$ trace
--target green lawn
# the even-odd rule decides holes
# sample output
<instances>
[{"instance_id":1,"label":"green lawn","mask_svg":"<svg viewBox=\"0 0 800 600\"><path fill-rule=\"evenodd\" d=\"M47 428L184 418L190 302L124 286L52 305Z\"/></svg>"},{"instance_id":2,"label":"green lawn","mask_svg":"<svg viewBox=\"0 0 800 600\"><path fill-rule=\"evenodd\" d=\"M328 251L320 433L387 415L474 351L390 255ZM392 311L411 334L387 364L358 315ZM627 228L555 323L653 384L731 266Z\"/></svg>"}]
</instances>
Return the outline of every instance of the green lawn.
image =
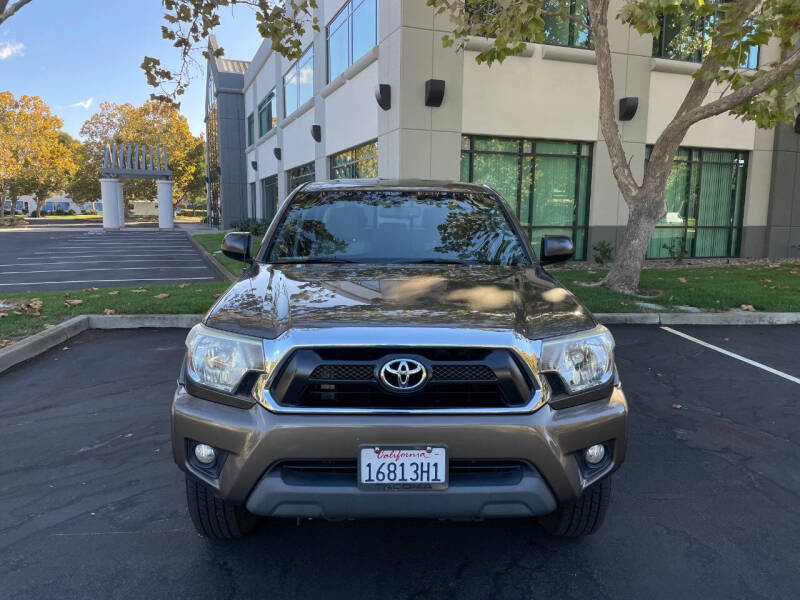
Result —
<instances>
[{"instance_id":1,"label":"green lawn","mask_svg":"<svg viewBox=\"0 0 800 600\"><path fill-rule=\"evenodd\" d=\"M7 294L0 297L0 342L32 334L44 329L47 324L54 324L81 314L102 314L108 309L117 314L197 314L205 312L219 295L227 289L229 283L225 282L158 285L147 285L136 287L104 288L64 291L47 291ZM80 300L79 304L70 305L66 302ZM36 298L42 303L40 308L36 308ZM167 297L157 298L162 294L168 294ZM147 290L141 293L134 290Z\"/></svg>"},{"instance_id":2,"label":"green lawn","mask_svg":"<svg viewBox=\"0 0 800 600\"><path fill-rule=\"evenodd\" d=\"M238 277L242 272L244 263L228 258L219 251L224 237L227 231L223 232L215 233L195 234L193 237L199 244L227 269L233 274ZM257 243L254 239L254 245Z\"/></svg>"},{"instance_id":3,"label":"green lawn","mask_svg":"<svg viewBox=\"0 0 800 600\"><path fill-rule=\"evenodd\" d=\"M650 312L635 305L634 301L645 301L663 306L665 310L655 312L675 312L677 306L692 306L708 311L728 310L750 304L756 311L777 312L800 312L800 264L778 264L771 265L755 265L712 267L692 267L661 269L647 269L642 272L640 283L641 289L656 290L661 294L652 298L640 298L623 295L601 287L586 287L580 283L600 281L606 271L601 269L574 270L550 268L548 272L576 294L593 312Z\"/></svg>"}]
</instances>

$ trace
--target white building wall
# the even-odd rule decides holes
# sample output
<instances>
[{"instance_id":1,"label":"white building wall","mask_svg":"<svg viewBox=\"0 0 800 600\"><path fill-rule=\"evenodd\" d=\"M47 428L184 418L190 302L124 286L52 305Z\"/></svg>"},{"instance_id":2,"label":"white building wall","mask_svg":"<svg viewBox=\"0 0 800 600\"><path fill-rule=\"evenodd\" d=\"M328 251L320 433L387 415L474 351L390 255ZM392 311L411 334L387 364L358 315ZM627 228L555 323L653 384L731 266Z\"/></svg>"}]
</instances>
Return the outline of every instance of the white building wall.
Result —
<instances>
[{"instance_id":1,"label":"white building wall","mask_svg":"<svg viewBox=\"0 0 800 600\"><path fill-rule=\"evenodd\" d=\"M347 1L323 0L315 13L322 31L307 31L304 48L314 41L314 97L294 115L284 115L282 78L293 63L272 52L266 40L258 50L245 76L245 114L255 114L259 102L274 88L277 94L278 126L247 149L248 181L256 182L260 205L260 179L277 173L281 200L287 193L286 170L315 160L317 181L328 178L330 155L378 139L380 177L459 178L461 134L592 142L593 161L589 218L590 244L605 238L615 245L627 220L627 208L618 191L599 125L597 76L594 51L529 44L523 56L509 58L490 67L474 61L482 41L472 41L464 53L441 47L441 38L450 27L447 16L436 16L425 0L378 0L378 45L333 81L327 81L326 26ZM634 120L618 123L635 178L643 179L645 151L673 116L692 80L690 63L652 58L652 37L638 35L623 24L610 19L609 26L616 97L636 96L640 104ZM763 227L767 221L773 135L724 114L691 127L682 145L750 151L744 219L745 227ZM445 98L441 107L424 106L424 84L430 78L446 80ZM373 93L378 83L391 85L391 110L379 109ZM779 48L762 48L762 65L777 57ZM322 141L316 143L310 135L311 125L321 125ZM618 12L625 0L611 0L611 13ZM282 160L275 159L274 149L281 149ZM718 96L721 90L715 87L708 99ZM249 167L250 160L258 163L257 171Z\"/></svg>"}]
</instances>

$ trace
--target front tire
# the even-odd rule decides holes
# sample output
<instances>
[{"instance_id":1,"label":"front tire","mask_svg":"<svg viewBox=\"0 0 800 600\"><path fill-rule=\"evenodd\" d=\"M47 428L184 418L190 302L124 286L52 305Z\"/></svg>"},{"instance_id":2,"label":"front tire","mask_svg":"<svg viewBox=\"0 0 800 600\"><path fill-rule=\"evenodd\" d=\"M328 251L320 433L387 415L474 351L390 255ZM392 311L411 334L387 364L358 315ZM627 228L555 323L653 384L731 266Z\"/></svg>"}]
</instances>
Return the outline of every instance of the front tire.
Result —
<instances>
[{"instance_id":1,"label":"front tire","mask_svg":"<svg viewBox=\"0 0 800 600\"><path fill-rule=\"evenodd\" d=\"M611 487L609 479L607 478L596 483L584 491L583 495L577 499L559 506L553 513L539 518L539 523L548 534L560 537L581 537L592 534L599 530L604 521L609 504Z\"/></svg>"},{"instance_id":2,"label":"front tire","mask_svg":"<svg viewBox=\"0 0 800 600\"><path fill-rule=\"evenodd\" d=\"M192 522L197 532L206 538L218 540L242 538L250 534L256 527L258 523L258 518L243 507L218 497L213 490L192 476L186 474L186 491L187 503Z\"/></svg>"}]
</instances>

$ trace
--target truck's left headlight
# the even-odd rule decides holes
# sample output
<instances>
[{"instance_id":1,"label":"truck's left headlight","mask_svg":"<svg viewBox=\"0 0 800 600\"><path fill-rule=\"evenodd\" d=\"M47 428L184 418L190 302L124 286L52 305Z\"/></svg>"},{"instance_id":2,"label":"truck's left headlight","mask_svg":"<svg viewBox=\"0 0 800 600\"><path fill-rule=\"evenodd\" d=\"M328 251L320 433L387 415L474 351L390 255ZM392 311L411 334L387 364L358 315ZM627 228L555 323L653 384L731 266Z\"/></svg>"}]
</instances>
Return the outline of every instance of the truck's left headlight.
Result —
<instances>
[{"instance_id":1,"label":"truck's left headlight","mask_svg":"<svg viewBox=\"0 0 800 600\"><path fill-rule=\"evenodd\" d=\"M543 340L540 370L544 372L553 372L559 375L567 390L571 394L584 391L607 384L613 378L614 362L614 338L605 326L599 325L592 330L555 338Z\"/></svg>"},{"instance_id":2,"label":"truck's left headlight","mask_svg":"<svg viewBox=\"0 0 800 600\"><path fill-rule=\"evenodd\" d=\"M186 338L187 356L187 369L189 377L198 384L230 394L235 391L245 374L250 371L263 371L265 366L263 345L260 339L225 332L209 328L201 324L196 324Z\"/></svg>"}]
</instances>

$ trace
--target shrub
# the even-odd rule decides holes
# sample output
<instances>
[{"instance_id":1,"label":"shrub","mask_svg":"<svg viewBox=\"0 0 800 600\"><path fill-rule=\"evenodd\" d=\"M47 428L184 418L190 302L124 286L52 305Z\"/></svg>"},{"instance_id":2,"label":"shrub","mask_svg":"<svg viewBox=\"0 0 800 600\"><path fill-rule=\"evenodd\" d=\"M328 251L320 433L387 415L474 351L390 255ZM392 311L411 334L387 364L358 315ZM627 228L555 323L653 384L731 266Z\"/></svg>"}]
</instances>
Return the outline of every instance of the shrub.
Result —
<instances>
[{"instance_id":1,"label":"shrub","mask_svg":"<svg viewBox=\"0 0 800 600\"><path fill-rule=\"evenodd\" d=\"M255 237L262 237L266 232L270 222L249 218L232 224L232 228L237 231L246 231L251 233Z\"/></svg>"},{"instance_id":2,"label":"shrub","mask_svg":"<svg viewBox=\"0 0 800 600\"><path fill-rule=\"evenodd\" d=\"M613 247L607 240L601 240L594 244L592 248L594 252L593 257L596 263L602 266L606 265L612 261Z\"/></svg>"}]
</instances>

